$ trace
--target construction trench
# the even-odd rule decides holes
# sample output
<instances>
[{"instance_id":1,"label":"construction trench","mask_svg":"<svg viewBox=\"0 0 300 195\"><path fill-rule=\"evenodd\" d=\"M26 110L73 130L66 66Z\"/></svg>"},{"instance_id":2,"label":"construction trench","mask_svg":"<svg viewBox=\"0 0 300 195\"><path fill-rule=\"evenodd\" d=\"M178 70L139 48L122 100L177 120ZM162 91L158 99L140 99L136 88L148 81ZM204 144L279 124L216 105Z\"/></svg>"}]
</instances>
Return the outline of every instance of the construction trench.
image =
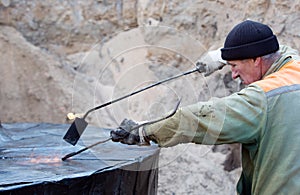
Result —
<instances>
[{"instance_id":1,"label":"construction trench","mask_svg":"<svg viewBox=\"0 0 300 195\"><path fill-rule=\"evenodd\" d=\"M175 74L192 68L191 63L186 63L168 51L158 51L158 47L145 51L141 49L127 50L142 45L162 46L189 58L194 62L204 52L221 47L228 32L234 25L248 18L260 21L272 26L282 44L290 45L299 51L300 44L299 1L283 0L271 1L263 0L239 1L225 0L205 1L182 1L178 0L168 1L133 0L101 1L80 0L74 1L44 1L34 0L28 1L0 0L0 70L1 74L0 91L0 119L3 123L0 133L0 161L1 165L0 176L0 194L13 194L22 189L29 188L43 183L58 188L63 192L63 186L58 183L76 173L61 176L53 170L75 170L84 171L83 167L87 168L86 176L77 176L87 178L102 167L103 163L121 163L125 161L108 161L104 158L90 167L97 160L83 160L82 158L99 158L93 154L98 150L105 154L101 148L116 147L114 152L121 149L120 145L109 141L69 158L64 162L60 159L70 153L78 151L87 146L107 138L105 136L89 141L82 138L74 148L62 139L71 124L64 125L67 112L83 113L95 105L111 100L109 96L115 87L124 88L124 95L138 85L131 86L128 79L121 79L120 73L127 73L126 78L130 77L128 69L137 64L145 65L145 69L139 68L139 74L132 74L140 84L146 81L155 81L165 78L170 73ZM240 174L239 168L229 172L224 170L223 164L226 157L224 153L231 150L221 147L213 150L205 146L188 144L160 150L158 187L157 194L234 194L236 183ZM190 76L188 82L182 79L169 87L189 96L182 97L182 105L204 100L210 97L222 97L237 91L236 83L232 81L227 68L204 79L200 76ZM127 116L134 120L144 120L141 115L146 113L150 102L154 102L159 93L152 92L134 100L132 112L121 115L117 108L109 109L113 115L108 114L105 109L96 113L86 121L90 122L83 136L92 132L93 126L114 128ZM163 101L165 107L170 102L167 109L172 108L175 103L170 101L170 96L163 95L157 98ZM98 74L110 60L112 64L106 69L103 80L98 81ZM72 89L75 75L80 85ZM151 33L149 28L168 27ZM67 188L76 188L80 183L74 184ZM143 64L146 57L151 63ZM22 130L31 128L34 133ZM36 135L37 127L45 133L40 132ZM162 111L156 107L150 111ZM35 164L27 162L39 159ZM27 175L22 179L21 171ZM96 137L102 131L97 129ZM99 47L93 47L95 43L99 43ZM176 72L170 72L175 66ZM46 133L49 126L51 133ZM97 164L96 170L90 171ZM46 168L43 172L40 167ZM145 26L149 27L145 32ZM12 175L19 172L20 175ZM34 181L33 176L38 177ZM199 42L203 47L199 47ZM117 186L119 181L115 181Z\"/></svg>"}]
</instances>

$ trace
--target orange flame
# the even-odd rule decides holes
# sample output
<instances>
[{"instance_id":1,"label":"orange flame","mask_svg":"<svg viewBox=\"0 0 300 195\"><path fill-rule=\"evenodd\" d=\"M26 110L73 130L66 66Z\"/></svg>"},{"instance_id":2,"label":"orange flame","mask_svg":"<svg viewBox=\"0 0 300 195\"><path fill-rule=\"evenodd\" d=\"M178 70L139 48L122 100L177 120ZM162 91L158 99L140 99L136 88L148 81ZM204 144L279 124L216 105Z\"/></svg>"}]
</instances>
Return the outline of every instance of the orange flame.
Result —
<instances>
[{"instance_id":1,"label":"orange flame","mask_svg":"<svg viewBox=\"0 0 300 195\"><path fill-rule=\"evenodd\" d=\"M38 164L52 164L59 163L61 162L61 158L57 157L52 158L46 157L39 157L35 158L31 158L29 162L31 163Z\"/></svg>"}]
</instances>

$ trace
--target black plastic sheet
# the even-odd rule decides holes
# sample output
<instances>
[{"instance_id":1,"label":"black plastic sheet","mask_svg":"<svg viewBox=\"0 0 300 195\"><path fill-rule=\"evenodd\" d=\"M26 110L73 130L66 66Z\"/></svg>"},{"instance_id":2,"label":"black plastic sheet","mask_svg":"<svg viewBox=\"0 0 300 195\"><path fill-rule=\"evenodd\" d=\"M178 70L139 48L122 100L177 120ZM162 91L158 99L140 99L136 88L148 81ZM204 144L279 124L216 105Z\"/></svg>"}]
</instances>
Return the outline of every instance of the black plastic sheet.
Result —
<instances>
[{"instance_id":1,"label":"black plastic sheet","mask_svg":"<svg viewBox=\"0 0 300 195\"><path fill-rule=\"evenodd\" d=\"M26 123L16 123L14 124L3 124L3 128L0 128L0 194L156 194L157 190L158 168L158 160L159 150L157 146L130 146L112 142L106 142L64 161L60 158L71 152L77 151L86 146L94 143L109 136L109 130L90 126L86 130L81 139L76 146L72 146L61 139L69 126L68 124Z\"/></svg>"}]
</instances>

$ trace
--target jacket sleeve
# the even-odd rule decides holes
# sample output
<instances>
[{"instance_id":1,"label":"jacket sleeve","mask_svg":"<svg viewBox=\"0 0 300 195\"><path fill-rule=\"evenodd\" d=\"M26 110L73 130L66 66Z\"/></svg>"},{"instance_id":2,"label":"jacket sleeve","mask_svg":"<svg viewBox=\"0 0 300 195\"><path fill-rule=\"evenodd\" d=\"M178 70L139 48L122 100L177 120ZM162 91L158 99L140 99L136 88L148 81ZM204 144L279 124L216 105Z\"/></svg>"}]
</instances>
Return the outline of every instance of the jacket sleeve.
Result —
<instances>
[{"instance_id":1,"label":"jacket sleeve","mask_svg":"<svg viewBox=\"0 0 300 195\"><path fill-rule=\"evenodd\" d=\"M186 143L191 142L208 145L230 143L255 143L256 141L263 132L266 122L267 102L264 91L256 85L252 85L239 92L223 98L213 98L207 102L199 102L199 103L180 108L173 117L160 122L145 127L145 132L148 137L159 144L159 146L164 147L172 146L181 143Z\"/></svg>"}]
</instances>

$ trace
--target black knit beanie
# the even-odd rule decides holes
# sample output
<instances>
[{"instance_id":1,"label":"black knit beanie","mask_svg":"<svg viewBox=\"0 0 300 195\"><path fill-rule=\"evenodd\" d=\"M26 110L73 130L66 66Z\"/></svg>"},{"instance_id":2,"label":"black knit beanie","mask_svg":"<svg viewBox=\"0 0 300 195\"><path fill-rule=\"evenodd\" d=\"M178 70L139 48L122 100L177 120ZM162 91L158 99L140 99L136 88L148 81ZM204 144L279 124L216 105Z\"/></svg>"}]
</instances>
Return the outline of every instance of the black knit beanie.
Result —
<instances>
[{"instance_id":1,"label":"black knit beanie","mask_svg":"<svg viewBox=\"0 0 300 195\"><path fill-rule=\"evenodd\" d=\"M254 21L247 20L237 25L231 30L227 36L224 44L224 48L221 49L221 55L223 60L237 60L248 59L263 56L274 52L279 49L279 45L276 37L268 26Z\"/></svg>"}]
</instances>

